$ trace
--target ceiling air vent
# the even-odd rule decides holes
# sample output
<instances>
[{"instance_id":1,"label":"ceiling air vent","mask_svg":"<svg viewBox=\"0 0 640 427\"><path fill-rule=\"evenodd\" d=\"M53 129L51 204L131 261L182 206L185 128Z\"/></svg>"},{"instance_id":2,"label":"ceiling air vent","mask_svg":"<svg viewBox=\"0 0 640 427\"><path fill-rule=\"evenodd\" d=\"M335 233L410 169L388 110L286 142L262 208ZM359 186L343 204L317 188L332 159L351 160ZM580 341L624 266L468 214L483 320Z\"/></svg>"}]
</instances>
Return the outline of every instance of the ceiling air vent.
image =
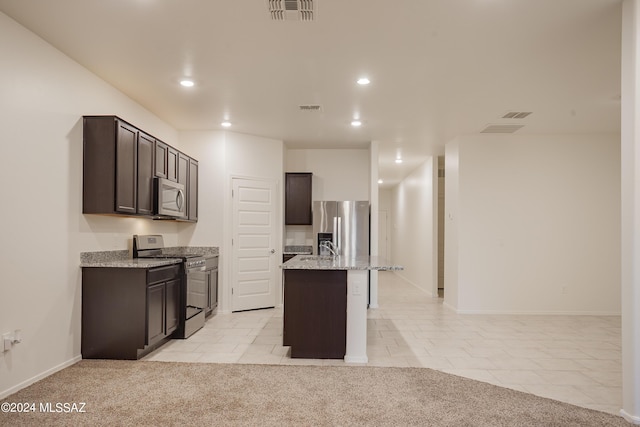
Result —
<instances>
[{"instance_id":1,"label":"ceiling air vent","mask_svg":"<svg viewBox=\"0 0 640 427\"><path fill-rule=\"evenodd\" d=\"M485 127L480 133L513 133L525 126L524 125L510 124L506 125L502 124L490 124Z\"/></svg>"},{"instance_id":2,"label":"ceiling air vent","mask_svg":"<svg viewBox=\"0 0 640 427\"><path fill-rule=\"evenodd\" d=\"M322 111L322 109L321 105L315 104L310 104L306 105L299 105L299 110L302 111L311 112L315 112Z\"/></svg>"},{"instance_id":3,"label":"ceiling air vent","mask_svg":"<svg viewBox=\"0 0 640 427\"><path fill-rule=\"evenodd\" d=\"M521 119L525 118L531 114L533 113L531 112L522 112L510 111L503 115L502 118L507 119Z\"/></svg>"},{"instance_id":4,"label":"ceiling air vent","mask_svg":"<svg viewBox=\"0 0 640 427\"><path fill-rule=\"evenodd\" d=\"M315 14L315 0L266 0L271 19L277 21L284 21L288 20L299 21L313 21Z\"/></svg>"}]
</instances>

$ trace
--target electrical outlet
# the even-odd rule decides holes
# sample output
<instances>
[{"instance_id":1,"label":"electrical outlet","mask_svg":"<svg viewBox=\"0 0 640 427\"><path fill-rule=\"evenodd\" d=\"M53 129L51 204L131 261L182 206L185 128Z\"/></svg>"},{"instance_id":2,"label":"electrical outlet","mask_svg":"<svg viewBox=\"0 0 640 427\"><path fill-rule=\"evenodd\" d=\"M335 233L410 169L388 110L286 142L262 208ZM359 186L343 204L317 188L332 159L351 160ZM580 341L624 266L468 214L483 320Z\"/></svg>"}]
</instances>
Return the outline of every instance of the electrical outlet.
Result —
<instances>
[{"instance_id":1,"label":"electrical outlet","mask_svg":"<svg viewBox=\"0 0 640 427\"><path fill-rule=\"evenodd\" d=\"M352 295L357 296L361 295L361 289L360 284L354 283L352 289Z\"/></svg>"},{"instance_id":2,"label":"electrical outlet","mask_svg":"<svg viewBox=\"0 0 640 427\"><path fill-rule=\"evenodd\" d=\"M567 287L568 286L565 285L561 286L561 292L562 294L566 294L567 292Z\"/></svg>"}]
</instances>

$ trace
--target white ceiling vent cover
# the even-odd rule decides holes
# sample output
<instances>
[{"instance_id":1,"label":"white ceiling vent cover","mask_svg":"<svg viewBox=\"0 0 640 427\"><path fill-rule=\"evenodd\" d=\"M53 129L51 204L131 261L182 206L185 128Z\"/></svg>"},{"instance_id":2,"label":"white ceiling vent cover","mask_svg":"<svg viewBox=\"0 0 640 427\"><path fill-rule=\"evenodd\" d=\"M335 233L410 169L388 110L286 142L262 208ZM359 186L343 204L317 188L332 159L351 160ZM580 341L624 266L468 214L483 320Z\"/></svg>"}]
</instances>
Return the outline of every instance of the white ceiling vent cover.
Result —
<instances>
[{"instance_id":1,"label":"white ceiling vent cover","mask_svg":"<svg viewBox=\"0 0 640 427\"><path fill-rule=\"evenodd\" d=\"M527 112L509 111L502 116L502 118L507 119L522 119L532 114L532 112Z\"/></svg>"},{"instance_id":2,"label":"white ceiling vent cover","mask_svg":"<svg viewBox=\"0 0 640 427\"><path fill-rule=\"evenodd\" d=\"M307 104L305 105L299 105L299 109L300 111L309 112L317 112L322 111L322 106L318 104Z\"/></svg>"},{"instance_id":3,"label":"white ceiling vent cover","mask_svg":"<svg viewBox=\"0 0 640 427\"><path fill-rule=\"evenodd\" d=\"M524 125L514 124L490 124L485 127L480 133L513 133L525 126Z\"/></svg>"},{"instance_id":4,"label":"white ceiling vent cover","mask_svg":"<svg viewBox=\"0 0 640 427\"><path fill-rule=\"evenodd\" d=\"M315 15L315 0L266 0L271 19L277 21L314 21Z\"/></svg>"}]
</instances>

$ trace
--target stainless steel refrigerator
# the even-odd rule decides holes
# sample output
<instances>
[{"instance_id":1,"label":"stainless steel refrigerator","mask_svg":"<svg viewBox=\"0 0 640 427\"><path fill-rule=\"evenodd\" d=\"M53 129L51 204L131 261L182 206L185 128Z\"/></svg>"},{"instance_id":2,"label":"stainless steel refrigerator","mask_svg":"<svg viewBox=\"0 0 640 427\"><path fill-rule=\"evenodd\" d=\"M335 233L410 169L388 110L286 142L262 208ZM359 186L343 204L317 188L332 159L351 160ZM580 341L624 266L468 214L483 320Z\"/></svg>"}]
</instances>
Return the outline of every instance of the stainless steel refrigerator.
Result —
<instances>
[{"instance_id":1,"label":"stainless steel refrigerator","mask_svg":"<svg viewBox=\"0 0 640 427\"><path fill-rule=\"evenodd\" d=\"M335 248L339 255L351 258L356 256L369 255L369 243L370 229L369 225L370 209L368 201L314 201L313 206L313 235L314 241L313 252L317 255L330 255L331 253L327 247ZM331 244L322 243L329 240Z\"/></svg>"}]
</instances>

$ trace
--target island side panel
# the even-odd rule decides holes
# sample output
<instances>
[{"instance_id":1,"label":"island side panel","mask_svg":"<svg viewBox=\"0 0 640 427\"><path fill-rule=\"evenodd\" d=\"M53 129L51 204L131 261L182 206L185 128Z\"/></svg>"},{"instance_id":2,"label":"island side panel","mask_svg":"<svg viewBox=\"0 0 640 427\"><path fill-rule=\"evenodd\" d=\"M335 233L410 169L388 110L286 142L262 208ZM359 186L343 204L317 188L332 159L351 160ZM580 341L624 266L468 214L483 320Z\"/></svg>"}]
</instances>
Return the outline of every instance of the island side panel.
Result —
<instances>
[{"instance_id":1,"label":"island side panel","mask_svg":"<svg viewBox=\"0 0 640 427\"><path fill-rule=\"evenodd\" d=\"M344 359L347 363L368 363L367 350L367 297L369 270L349 270L347 276L347 286L348 290L347 303L347 340L346 353Z\"/></svg>"},{"instance_id":2,"label":"island side panel","mask_svg":"<svg viewBox=\"0 0 640 427\"><path fill-rule=\"evenodd\" d=\"M284 270L284 285L285 289L283 345L291 347L291 358L322 358L341 359L345 357L346 347L347 287L347 272L343 270Z\"/></svg>"}]
</instances>

